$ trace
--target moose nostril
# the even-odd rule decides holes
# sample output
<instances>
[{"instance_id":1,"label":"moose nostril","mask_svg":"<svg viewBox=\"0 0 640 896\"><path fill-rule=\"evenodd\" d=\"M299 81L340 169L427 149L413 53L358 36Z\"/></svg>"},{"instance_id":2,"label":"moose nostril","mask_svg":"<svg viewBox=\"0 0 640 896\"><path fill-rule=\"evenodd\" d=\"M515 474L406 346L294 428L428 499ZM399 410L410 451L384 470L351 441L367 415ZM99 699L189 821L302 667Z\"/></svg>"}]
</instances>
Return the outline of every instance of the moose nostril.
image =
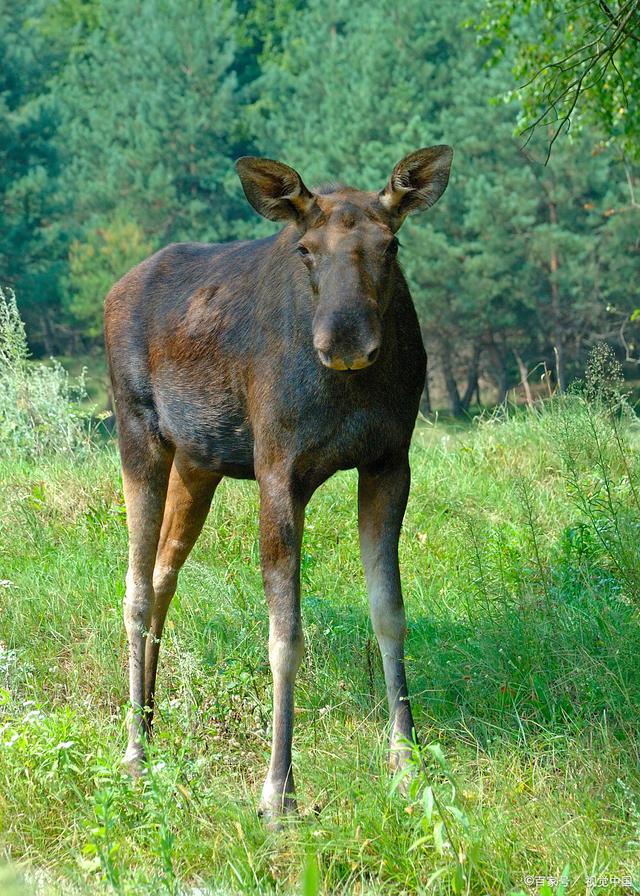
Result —
<instances>
[{"instance_id":1,"label":"moose nostril","mask_svg":"<svg viewBox=\"0 0 640 896\"><path fill-rule=\"evenodd\" d=\"M379 347L377 347L370 352L369 352L367 356L367 360L370 364L374 363L378 356L380 351Z\"/></svg>"}]
</instances>

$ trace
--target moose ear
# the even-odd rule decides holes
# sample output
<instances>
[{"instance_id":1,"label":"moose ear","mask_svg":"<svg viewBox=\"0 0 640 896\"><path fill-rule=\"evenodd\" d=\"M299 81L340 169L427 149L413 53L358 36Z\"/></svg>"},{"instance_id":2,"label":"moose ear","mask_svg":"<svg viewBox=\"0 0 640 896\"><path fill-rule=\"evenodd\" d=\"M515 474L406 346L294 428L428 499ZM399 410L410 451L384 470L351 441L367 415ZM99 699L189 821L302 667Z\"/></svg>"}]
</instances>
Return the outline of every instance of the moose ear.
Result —
<instances>
[{"instance_id":1,"label":"moose ear","mask_svg":"<svg viewBox=\"0 0 640 896\"><path fill-rule=\"evenodd\" d=\"M452 148L446 144L421 149L411 154L398 163L393 170L389 182L379 195L380 203L399 220L398 228L406 215L425 209L435 204L447 187L453 154Z\"/></svg>"},{"instance_id":2,"label":"moose ear","mask_svg":"<svg viewBox=\"0 0 640 896\"><path fill-rule=\"evenodd\" d=\"M307 188L298 173L287 165L269 159L246 156L239 159L235 164L246 198L258 213L270 220L302 220L315 203L315 197Z\"/></svg>"}]
</instances>

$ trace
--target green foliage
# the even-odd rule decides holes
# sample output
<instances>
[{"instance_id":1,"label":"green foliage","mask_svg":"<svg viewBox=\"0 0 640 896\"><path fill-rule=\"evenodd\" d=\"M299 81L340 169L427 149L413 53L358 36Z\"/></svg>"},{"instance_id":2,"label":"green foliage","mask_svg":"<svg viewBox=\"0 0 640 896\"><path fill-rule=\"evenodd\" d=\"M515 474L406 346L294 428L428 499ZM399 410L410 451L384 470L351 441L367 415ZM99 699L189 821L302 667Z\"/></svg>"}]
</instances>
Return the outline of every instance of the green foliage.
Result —
<instances>
[{"instance_id":1,"label":"green foliage","mask_svg":"<svg viewBox=\"0 0 640 896\"><path fill-rule=\"evenodd\" d=\"M0 867L0 886L3 896L26 896L27 890L18 874L10 868L4 867Z\"/></svg>"},{"instance_id":2,"label":"green foliage","mask_svg":"<svg viewBox=\"0 0 640 896\"><path fill-rule=\"evenodd\" d=\"M197 236L204 241L229 236L228 216L232 207L223 183L230 175L234 144L238 137L237 79L233 69L236 21L234 8L224 0L194 1L177 5L163 0L145 3L104 1L98 8L98 23L88 38L81 57L70 59L56 82L64 128L59 134L69 159L62 184L76 195L75 218L91 232L119 215L121 220L129 216L155 244Z\"/></svg>"},{"instance_id":3,"label":"green foliage","mask_svg":"<svg viewBox=\"0 0 640 896\"><path fill-rule=\"evenodd\" d=\"M448 884L450 891L455 894L468 892L473 876L489 887L492 881L483 881L482 871L474 866L479 844L477 833L472 832L469 818L463 807L458 783L449 766L440 744L427 744L424 748L413 742L410 765L398 776L400 781L409 782L406 795L420 808L419 819L421 833L410 847L410 852L419 849L433 850L438 858L436 866L426 882L427 889L437 881Z\"/></svg>"},{"instance_id":4,"label":"green foliage","mask_svg":"<svg viewBox=\"0 0 640 896\"><path fill-rule=\"evenodd\" d=\"M82 325L83 332L91 338L101 338L103 323L102 304L96 299L104 297L112 285L131 268L151 253L152 245L145 238L140 226L134 221L119 218L87 232L83 242L75 241L70 245L69 260L69 288L71 297L68 307L75 320Z\"/></svg>"},{"instance_id":5,"label":"green foliage","mask_svg":"<svg viewBox=\"0 0 640 896\"><path fill-rule=\"evenodd\" d=\"M56 55L49 43L27 24L28 11L22 4L2 3L0 7L0 122L2 126L2 139L0 143L0 282L13 288L24 300L23 312L28 323L31 338L41 350L50 351L55 329L55 318L60 300L60 283L66 252L65 203L58 193L59 154L53 140L57 126L57 104L47 89L47 80L57 61Z\"/></svg>"},{"instance_id":6,"label":"green foliage","mask_svg":"<svg viewBox=\"0 0 640 896\"><path fill-rule=\"evenodd\" d=\"M76 452L89 446L91 438L90 417L77 406L84 394L84 376L72 383L61 365L52 360L49 364L30 362L24 326L18 311L14 293L0 289L0 454L33 458L54 452Z\"/></svg>"},{"instance_id":7,"label":"green foliage","mask_svg":"<svg viewBox=\"0 0 640 896\"><path fill-rule=\"evenodd\" d=\"M487 0L481 19L487 42L495 48L496 55L514 57L514 73L521 90L509 91L523 102L524 116L518 125L528 130L551 125L551 141L562 131L586 123L595 125L605 138L614 142L626 153L638 159L640 151L640 122L636 105L630 100L640 88L640 4L635 0L613 0L609 3L585 2L578 0L528 0L524 3L511 0Z\"/></svg>"},{"instance_id":8,"label":"green foliage","mask_svg":"<svg viewBox=\"0 0 640 896\"><path fill-rule=\"evenodd\" d=\"M318 865L315 856L310 853L306 861L303 874L302 885L302 896L316 896L320 891L320 879Z\"/></svg>"}]
</instances>

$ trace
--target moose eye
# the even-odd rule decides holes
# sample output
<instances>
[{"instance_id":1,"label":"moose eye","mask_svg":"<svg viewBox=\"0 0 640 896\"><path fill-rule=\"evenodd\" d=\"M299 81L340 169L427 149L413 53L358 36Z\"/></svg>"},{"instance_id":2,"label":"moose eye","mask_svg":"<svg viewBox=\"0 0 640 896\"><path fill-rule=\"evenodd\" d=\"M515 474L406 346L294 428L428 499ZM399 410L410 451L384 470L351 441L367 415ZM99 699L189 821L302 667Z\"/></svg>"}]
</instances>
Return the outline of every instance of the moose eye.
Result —
<instances>
[{"instance_id":1,"label":"moose eye","mask_svg":"<svg viewBox=\"0 0 640 896\"><path fill-rule=\"evenodd\" d=\"M303 258L308 258L311 254L308 248L302 244L298 244L296 248L299 255Z\"/></svg>"}]
</instances>

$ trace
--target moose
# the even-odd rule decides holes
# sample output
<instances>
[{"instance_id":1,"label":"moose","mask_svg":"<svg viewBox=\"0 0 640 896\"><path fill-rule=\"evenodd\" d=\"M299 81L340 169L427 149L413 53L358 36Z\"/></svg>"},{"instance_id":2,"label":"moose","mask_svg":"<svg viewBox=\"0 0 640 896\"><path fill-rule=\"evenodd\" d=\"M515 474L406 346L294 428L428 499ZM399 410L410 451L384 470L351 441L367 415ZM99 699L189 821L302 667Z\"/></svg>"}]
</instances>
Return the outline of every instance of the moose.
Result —
<instances>
[{"instance_id":1,"label":"moose","mask_svg":"<svg viewBox=\"0 0 640 896\"><path fill-rule=\"evenodd\" d=\"M381 652L390 717L390 768L407 766L414 729L404 664L405 617L398 561L398 542L410 485L408 452L426 376L426 356L412 299L398 261L398 231L406 216L434 205L447 187L453 152L447 145L418 149L397 164L383 190L368 193L339 183L308 190L297 171L282 163L258 157L241 157L235 165L247 200L265 218L285 224L279 232L266 238L222 244L179 243L168 246L137 265L110 289L105 302L105 334L115 406L129 538L124 617L128 641L129 684L128 743L123 763L134 776L143 771L146 740L151 737L160 639L178 575L202 529L216 488L224 475L258 481L261 572L269 611L268 653L273 682L272 752L259 808L270 819L296 810L292 756L295 677L303 656L300 598L300 559L305 507L315 490L338 470L358 468L359 539L373 627Z\"/></svg>"}]
</instances>

